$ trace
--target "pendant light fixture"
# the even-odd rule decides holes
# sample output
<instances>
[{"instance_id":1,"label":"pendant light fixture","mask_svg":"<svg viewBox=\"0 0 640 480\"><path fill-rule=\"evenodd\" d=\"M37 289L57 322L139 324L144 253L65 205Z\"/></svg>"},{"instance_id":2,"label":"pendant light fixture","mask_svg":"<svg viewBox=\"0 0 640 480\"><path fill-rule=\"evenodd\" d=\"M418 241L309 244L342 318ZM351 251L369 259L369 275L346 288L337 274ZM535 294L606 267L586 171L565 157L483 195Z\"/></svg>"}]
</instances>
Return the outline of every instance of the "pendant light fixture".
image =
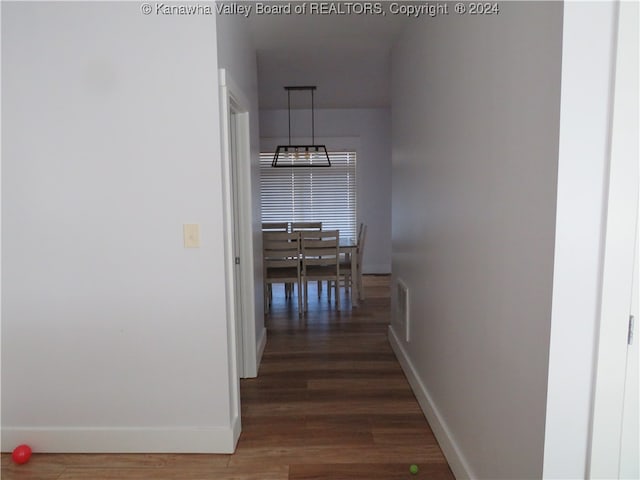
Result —
<instances>
[{"instance_id":1,"label":"pendant light fixture","mask_svg":"<svg viewBox=\"0 0 640 480\"><path fill-rule=\"evenodd\" d=\"M314 96L314 92L317 86L286 86L283 88L287 91L288 101L288 134L288 145L278 145L271 164L272 167L331 167L331 162L325 145L316 145L315 141ZM291 91L309 91L311 95L311 144L301 145L293 145L291 142Z\"/></svg>"}]
</instances>

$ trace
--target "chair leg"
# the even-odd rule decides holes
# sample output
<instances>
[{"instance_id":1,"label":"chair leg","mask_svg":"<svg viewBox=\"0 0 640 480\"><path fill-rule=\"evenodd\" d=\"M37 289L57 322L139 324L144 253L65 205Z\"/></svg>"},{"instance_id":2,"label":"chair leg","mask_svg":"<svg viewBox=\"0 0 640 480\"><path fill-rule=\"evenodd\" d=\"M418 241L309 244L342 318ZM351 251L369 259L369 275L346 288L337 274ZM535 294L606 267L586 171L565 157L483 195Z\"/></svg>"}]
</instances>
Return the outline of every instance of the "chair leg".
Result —
<instances>
[{"instance_id":1,"label":"chair leg","mask_svg":"<svg viewBox=\"0 0 640 480\"><path fill-rule=\"evenodd\" d=\"M345 293L347 296L351 296L350 293L352 291L351 284L350 275L345 273L342 277L342 284L341 284L345 289Z\"/></svg>"},{"instance_id":2,"label":"chair leg","mask_svg":"<svg viewBox=\"0 0 640 480\"><path fill-rule=\"evenodd\" d=\"M340 311L341 307L340 302L340 296L339 287L340 289L339 282L339 278L334 282L335 284L335 291L336 305L337 311Z\"/></svg>"},{"instance_id":3,"label":"chair leg","mask_svg":"<svg viewBox=\"0 0 640 480\"><path fill-rule=\"evenodd\" d=\"M267 283L264 286L264 309L266 313L270 310L271 304L270 296L271 292L271 285Z\"/></svg>"},{"instance_id":4,"label":"chair leg","mask_svg":"<svg viewBox=\"0 0 640 480\"><path fill-rule=\"evenodd\" d=\"M357 279L353 278L350 274L349 279L350 277L350 291L352 301L357 299L354 299L354 293L356 292L357 288L353 288L358 286L355 284L356 280Z\"/></svg>"}]
</instances>

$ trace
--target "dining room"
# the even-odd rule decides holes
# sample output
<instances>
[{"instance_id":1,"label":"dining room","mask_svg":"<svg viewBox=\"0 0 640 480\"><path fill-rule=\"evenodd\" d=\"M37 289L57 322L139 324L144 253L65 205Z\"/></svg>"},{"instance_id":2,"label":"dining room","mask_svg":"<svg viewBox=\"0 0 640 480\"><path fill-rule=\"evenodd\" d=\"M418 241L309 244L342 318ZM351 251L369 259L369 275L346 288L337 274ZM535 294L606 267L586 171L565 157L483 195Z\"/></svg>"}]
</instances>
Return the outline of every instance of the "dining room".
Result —
<instances>
[{"instance_id":1,"label":"dining room","mask_svg":"<svg viewBox=\"0 0 640 480\"><path fill-rule=\"evenodd\" d=\"M362 275L391 275L391 182L390 109L369 101L369 107L354 104L345 108L327 108L334 104L333 92L314 88L312 104L307 90L290 91L283 87L269 95L260 111L260 194L264 244L264 231L273 227L290 232L301 231L301 245L310 230L337 231L339 253L338 288L340 292L336 297L336 287L329 289L324 281L307 281L301 263L302 287L336 308L356 308L365 298L362 286ZM326 146L326 154L312 166L313 158L302 148L285 153L283 149L292 144ZM273 289L264 284L267 299L277 294L289 298L284 286L278 285ZM293 288L292 302L295 307L297 289ZM279 165L274 165L279 147ZM267 300L264 313L269 312ZM336 299L343 300L339 306Z\"/></svg>"}]
</instances>

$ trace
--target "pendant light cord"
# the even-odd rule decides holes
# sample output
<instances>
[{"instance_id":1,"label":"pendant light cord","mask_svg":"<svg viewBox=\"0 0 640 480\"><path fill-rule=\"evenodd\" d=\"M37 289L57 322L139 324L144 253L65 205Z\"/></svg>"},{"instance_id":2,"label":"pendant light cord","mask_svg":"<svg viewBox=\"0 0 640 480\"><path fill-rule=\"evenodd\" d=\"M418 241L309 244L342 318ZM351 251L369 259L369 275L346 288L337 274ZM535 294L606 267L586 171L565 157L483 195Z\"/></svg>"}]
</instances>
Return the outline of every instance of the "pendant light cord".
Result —
<instances>
[{"instance_id":1,"label":"pendant light cord","mask_svg":"<svg viewBox=\"0 0 640 480\"><path fill-rule=\"evenodd\" d=\"M290 91L291 90L287 89L288 99L288 132L289 146L291 143L291 117L290 98Z\"/></svg>"},{"instance_id":2,"label":"pendant light cord","mask_svg":"<svg viewBox=\"0 0 640 480\"><path fill-rule=\"evenodd\" d=\"M314 123L314 91L312 88L311 93L311 106L312 134L312 144L315 145L315 140Z\"/></svg>"}]
</instances>

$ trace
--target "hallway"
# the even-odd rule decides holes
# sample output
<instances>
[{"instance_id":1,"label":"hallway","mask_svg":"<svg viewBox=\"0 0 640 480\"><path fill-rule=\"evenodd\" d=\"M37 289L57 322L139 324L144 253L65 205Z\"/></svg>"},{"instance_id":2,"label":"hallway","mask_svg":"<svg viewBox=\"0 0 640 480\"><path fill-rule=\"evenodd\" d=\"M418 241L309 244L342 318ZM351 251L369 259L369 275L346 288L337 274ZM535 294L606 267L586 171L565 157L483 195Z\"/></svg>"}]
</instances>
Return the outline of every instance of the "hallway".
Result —
<instances>
[{"instance_id":1,"label":"hallway","mask_svg":"<svg viewBox=\"0 0 640 480\"><path fill-rule=\"evenodd\" d=\"M287 303L277 285L272 314L267 318L268 340L258 378L245 380L241 383L243 431L236 454L230 458L229 467L254 466L263 471L266 478L297 480L324 479L408 479L409 465L416 463L420 472L412 478L453 479L452 474L387 341L390 305L388 276L364 276L366 299L358 309L351 310L345 297L343 312L339 315L328 304L325 291L317 303L316 289L310 290L309 315L303 320L298 319L295 298ZM288 476L281 476L287 470Z\"/></svg>"}]
</instances>

